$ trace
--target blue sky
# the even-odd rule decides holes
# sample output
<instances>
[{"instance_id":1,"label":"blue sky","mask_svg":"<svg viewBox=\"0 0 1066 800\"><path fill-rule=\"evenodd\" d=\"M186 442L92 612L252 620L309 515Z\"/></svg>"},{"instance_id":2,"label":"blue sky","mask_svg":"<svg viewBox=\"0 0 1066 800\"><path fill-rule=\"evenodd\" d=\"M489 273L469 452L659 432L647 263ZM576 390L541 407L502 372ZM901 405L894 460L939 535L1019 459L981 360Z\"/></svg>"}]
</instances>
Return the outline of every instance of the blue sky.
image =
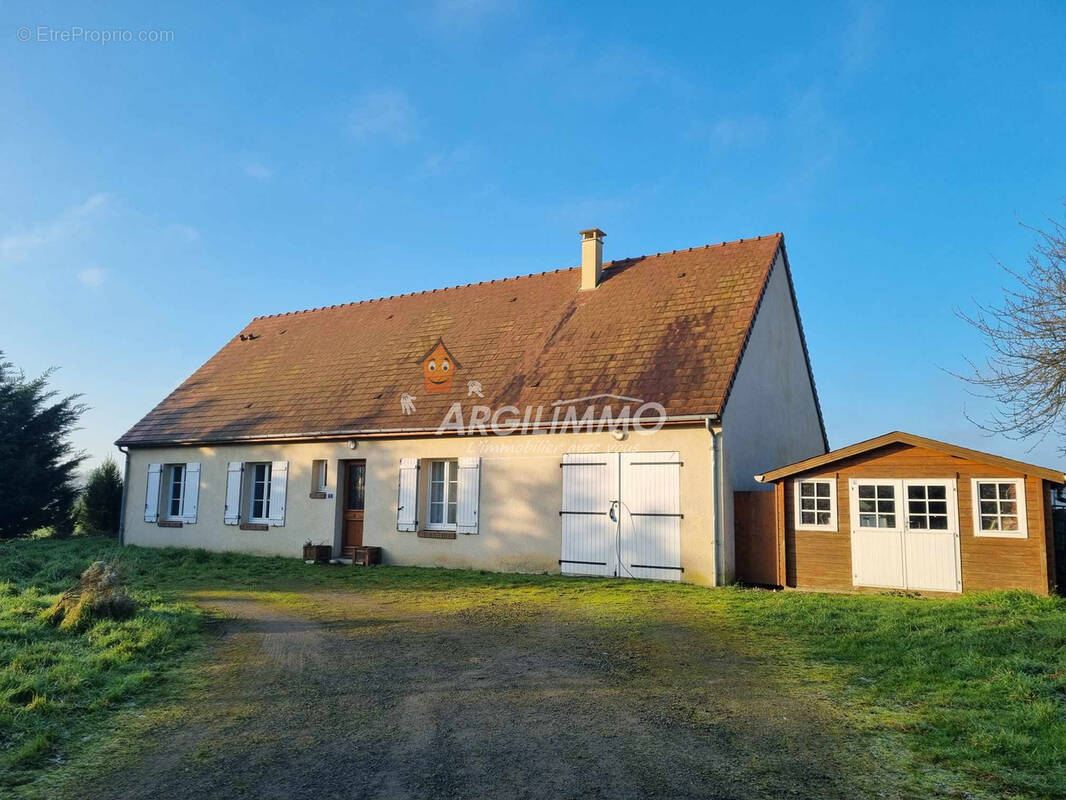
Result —
<instances>
[{"instance_id":1,"label":"blue sky","mask_svg":"<svg viewBox=\"0 0 1066 800\"><path fill-rule=\"evenodd\" d=\"M91 408L76 439L97 460L113 450L111 443L254 316L576 265L579 229L595 225L607 230L607 259L784 231L831 444L837 446L897 428L1051 465L1063 462L1054 439L1037 445L987 437L965 418L989 412L949 371L983 355L982 343L952 310L997 298L1006 279L997 262L1022 266L1035 237L1020 225L1064 214L1066 75L1060 52L1066 8L1054 3L922 4L846 2L818 4L703 4L537 3L521 0L429 0L419 3L302 4L291 9L222 2L200 9L177 3L9 3L0 26L0 350L31 374L57 364L56 387L83 393ZM168 42L43 41L83 31L170 31Z\"/></svg>"}]
</instances>

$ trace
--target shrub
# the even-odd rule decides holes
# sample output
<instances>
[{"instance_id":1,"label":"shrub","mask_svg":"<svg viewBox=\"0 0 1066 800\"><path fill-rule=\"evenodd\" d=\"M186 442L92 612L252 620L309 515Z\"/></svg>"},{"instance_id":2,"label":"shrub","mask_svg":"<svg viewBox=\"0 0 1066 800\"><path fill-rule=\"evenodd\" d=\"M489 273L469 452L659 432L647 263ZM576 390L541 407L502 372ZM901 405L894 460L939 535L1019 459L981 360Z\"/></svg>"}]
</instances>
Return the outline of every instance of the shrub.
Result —
<instances>
[{"instance_id":1,"label":"shrub","mask_svg":"<svg viewBox=\"0 0 1066 800\"><path fill-rule=\"evenodd\" d=\"M102 464L90 472L87 482L77 503L74 514L78 530L87 533L97 533L116 534L119 528L123 483L119 470L114 460L108 457Z\"/></svg>"},{"instance_id":2,"label":"shrub","mask_svg":"<svg viewBox=\"0 0 1066 800\"><path fill-rule=\"evenodd\" d=\"M106 619L124 620L132 617L136 610L135 602L125 591L124 581L117 567L102 561L95 561L83 572L78 583L66 591L44 614L44 621L68 631L83 631L99 620Z\"/></svg>"}]
</instances>

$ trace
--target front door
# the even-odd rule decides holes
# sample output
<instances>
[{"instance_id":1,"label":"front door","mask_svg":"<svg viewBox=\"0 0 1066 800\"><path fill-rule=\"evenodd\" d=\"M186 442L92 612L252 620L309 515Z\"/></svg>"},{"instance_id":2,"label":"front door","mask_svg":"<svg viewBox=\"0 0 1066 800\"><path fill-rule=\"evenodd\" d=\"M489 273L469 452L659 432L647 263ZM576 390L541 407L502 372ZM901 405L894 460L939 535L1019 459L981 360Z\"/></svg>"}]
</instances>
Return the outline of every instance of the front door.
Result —
<instances>
[{"instance_id":1,"label":"front door","mask_svg":"<svg viewBox=\"0 0 1066 800\"><path fill-rule=\"evenodd\" d=\"M365 486L366 464L365 460L346 461L345 472L345 488L343 518L343 550L362 546L363 542L364 509L365 503Z\"/></svg>"}]
</instances>

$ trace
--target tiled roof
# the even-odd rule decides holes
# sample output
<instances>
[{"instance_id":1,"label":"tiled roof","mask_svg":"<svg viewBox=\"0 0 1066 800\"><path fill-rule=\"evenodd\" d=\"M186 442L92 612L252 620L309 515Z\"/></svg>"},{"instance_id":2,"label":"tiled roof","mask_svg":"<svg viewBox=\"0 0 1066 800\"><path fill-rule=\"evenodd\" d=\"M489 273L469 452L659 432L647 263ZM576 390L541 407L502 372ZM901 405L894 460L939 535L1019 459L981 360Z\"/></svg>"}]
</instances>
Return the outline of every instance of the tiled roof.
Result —
<instances>
[{"instance_id":1,"label":"tiled roof","mask_svg":"<svg viewBox=\"0 0 1066 800\"><path fill-rule=\"evenodd\" d=\"M452 402L519 407L608 393L662 403L670 416L721 413L771 267L784 238L775 235L605 263L603 283L593 291L580 292L580 267L305 311L256 318L118 441L124 445L292 438L437 428ZM424 390L421 360L439 339L461 364L450 392L431 394ZM415 413L403 415L399 398L406 392L414 398ZM468 397L467 381L479 382L485 398Z\"/></svg>"}]
</instances>

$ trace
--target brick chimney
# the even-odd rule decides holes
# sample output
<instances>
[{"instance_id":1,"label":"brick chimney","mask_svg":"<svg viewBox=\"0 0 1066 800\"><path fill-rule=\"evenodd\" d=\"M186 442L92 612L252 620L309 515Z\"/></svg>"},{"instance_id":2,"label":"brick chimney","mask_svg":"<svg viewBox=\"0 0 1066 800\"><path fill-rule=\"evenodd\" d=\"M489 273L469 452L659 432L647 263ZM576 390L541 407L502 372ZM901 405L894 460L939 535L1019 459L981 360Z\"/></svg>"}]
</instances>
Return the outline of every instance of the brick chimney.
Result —
<instances>
[{"instance_id":1,"label":"brick chimney","mask_svg":"<svg viewBox=\"0 0 1066 800\"><path fill-rule=\"evenodd\" d=\"M582 238L582 257L581 270L582 280L581 291L596 289L601 280L603 259L602 255L604 232L597 227L579 232Z\"/></svg>"}]
</instances>

